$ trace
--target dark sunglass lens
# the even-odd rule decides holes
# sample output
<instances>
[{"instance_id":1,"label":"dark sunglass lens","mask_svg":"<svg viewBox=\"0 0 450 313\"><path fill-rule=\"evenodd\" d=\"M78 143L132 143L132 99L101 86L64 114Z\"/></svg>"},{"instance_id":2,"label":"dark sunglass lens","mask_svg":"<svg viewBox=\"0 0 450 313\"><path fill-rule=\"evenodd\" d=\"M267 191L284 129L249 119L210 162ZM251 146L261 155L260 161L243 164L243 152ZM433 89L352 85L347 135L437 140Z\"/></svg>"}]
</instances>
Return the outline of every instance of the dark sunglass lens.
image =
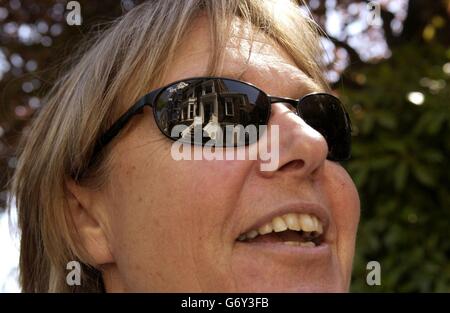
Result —
<instances>
[{"instance_id":1,"label":"dark sunglass lens","mask_svg":"<svg viewBox=\"0 0 450 313\"><path fill-rule=\"evenodd\" d=\"M328 155L328 159L339 161L347 160L350 156L351 150L351 127L349 118L339 99L331 95L319 93L308 95L301 99L298 106L298 114L304 119L306 123L319 132L320 132L327 142L329 151Z\"/></svg>"},{"instance_id":2,"label":"dark sunglass lens","mask_svg":"<svg viewBox=\"0 0 450 313\"><path fill-rule=\"evenodd\" d=\"M179 82L163 89L157 97L155 103L154 111L159 128L167 136L175 140L202 145L225 146L241 146L251 144L257 141L259 137L259 126L267 122L270 112L270 108L266 94L252 86L235 80L218 78L199 78Z\"/></svg>"}]
</instances>

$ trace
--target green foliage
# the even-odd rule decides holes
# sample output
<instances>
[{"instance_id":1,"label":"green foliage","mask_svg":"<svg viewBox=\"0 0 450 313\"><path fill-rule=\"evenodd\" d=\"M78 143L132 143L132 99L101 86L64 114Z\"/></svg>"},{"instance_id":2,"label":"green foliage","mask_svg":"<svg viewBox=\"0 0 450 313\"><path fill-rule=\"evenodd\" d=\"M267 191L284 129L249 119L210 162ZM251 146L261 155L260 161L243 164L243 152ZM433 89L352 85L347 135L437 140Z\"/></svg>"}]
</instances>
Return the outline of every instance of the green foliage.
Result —
<instances>
[{"instance_id":1,"label":"green foliage","mask_svg":"<svg viewBox=\"0 0 450 313\"><path fill-rule=\"evenodd\" d=\"M444 72L443 65L450 62L450 51L437 44L425 45L411 42L394 49L392 58L376 66L366 65L356 74L365 76L364 88L348 90L341 87L341 98L348 104L355 131L353 157L346 165L358 188L361 199L361 216L351 290L357 292L363 291L400 292L450 292L450 219L449 170L448 166L450 151L450 75ZM381 286L367 286L366 281L366 265L371 259L381 263ZM415 105L408 100L409 92L421 92L424 96L423 105Z\"/></svg>"},{"instance_id":2,"label":"green foliage","mask_svg":"<svg viewBox=\"0 0 450 313\"><path fill-rule=\"evenodd\" d=\"M387 26L382 30L393 53L389 60L378 64L366 64L360 58L358 51L353 51L349 42L352 36L344 35L345 41L335 40L336 45L350 53L350 76L358 77L355 88L345 79L339 91L341 99L349 105L355 132L353 158L346 166L359 189L362 207L351 291L373 291L450 291L450 246L449 235L450 209L448 157L450 150L450 76L444 73L443 65L450 62L450 49L442 48L449 46L450 21L447 12L448 1L437 1L415 0L409 2L407 17L401 35L395 36ZM62 7L68 1L56 0L22 1L19 9L10 10L7 18L0 21L0 49L8 60L15 54L20 55L25 62L34 61L38 64L37 71L27 70L25 66L13 66L0 80L0 134L0 180L0 212L5 200L4 187L15 163L13 157L19 135L37 107L28 105L30 98L44 95L56 76L58 64L66 58L81 39L97 28L96 23L111 20L126 11L123 3L136 4L145 0L120 1L114 0L82 1L83 25L76 28L65 24ZM44 21L48 27L63 25L62 34L42 33L54 43L49 47L39 42L32 45L22 43L16 34L7 34L5 25L27 24L35 27ZM366 284L366 264L373 259L381 263L381 287L371 287ZM324 21L328 10L336 10L320 0L320 4L314 11L318 21ZM407 96L411 92L420 92L426 97L423 105L417 106L408 101ZM22 90L23 82L33 81L36 89L31 94ZM336 2L341 10L361 0ZM351 25L357 16L345 12L345 25ZM372 27L366 49L376 42ZM390 14L383 9L382 19L389 18ZM390 20L385 20L383 25L393 25ZM357 34L354 39L364 38Z\"/></svg>"}]
</instances>

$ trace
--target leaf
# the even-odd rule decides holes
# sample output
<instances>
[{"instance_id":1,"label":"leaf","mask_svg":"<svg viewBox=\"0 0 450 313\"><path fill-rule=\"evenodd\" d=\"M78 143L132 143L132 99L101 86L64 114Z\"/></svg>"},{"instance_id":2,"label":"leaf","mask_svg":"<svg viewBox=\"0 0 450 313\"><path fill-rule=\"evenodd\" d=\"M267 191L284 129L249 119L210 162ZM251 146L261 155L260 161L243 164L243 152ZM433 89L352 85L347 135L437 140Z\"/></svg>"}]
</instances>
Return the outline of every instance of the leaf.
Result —
<instances>
[{"instance_id":1,"label":"leaf","mask_svg":"<svg viewBox=\"0 0 450 313\"><path fill-rule=\"evenodd\" d=\"M443 162L444 158L443 154L438 150L430 149L429 149L425 151L423 155L426 160L432 163L439 163Z\"/></svg>"},{"instance_id":2,"label":"leaf","mask_svg":"<svg viewBox=\"0 0 450 313\"><path fill-rule=\"evenodd\" d=\"M356 172L353 176L354 181L357 187L359 188L363 187L368 177L369 172L368 168L361 168L360 170Z\"/></svg>"},{"instance_id":3,"label":"leaf","mask_svg":"<svg viewBox=\"0 0 450 313\"><path fill-rule=\"evenodd\" d=\"M388 139L390 140L384 140L382 143L384 150L389 151L390 151L401 154L405 154L407 151L407 147L405 141L399 140L394 140Z\"/></svg>"},{"instance_id":4,"label":"leaf","mask_svg":"<svg viewBox=\"0 0 450 313\"><path fill-rule=\"evenodd\" d=\"M401 162L403 163L399 163L395 171L394 176L394 185L396 190L399 191L403 190L405 186L408 175L408 166L406 162Z\"/></svg>"},{"instance_id":5,"label":"leaf","mask_svg":"<svg viewBox=\"0 0 450 313\"><path fill-rule=\"evenodd\" d=\"M371 168L377 170L384 169L388 167L394 162L394 158L392 156L386 155L388 156L384 156L378 157L371 161L370 164Z\"/></svg>"},{"instance_id":6,"label":"leaf","mask_svg":"<svg viewBox=\"0 0 450 313\"><path fill-rule=\"evenodd\" d=\"M365 114L364 120L363 118L361 129L362 133L366 134L370 133L373 127L375 121L373 115L369 114L367 114L366 116Z\"/></svg>"},{"instance_id":7,"label":"leaf","mask_svg":"<svg viewBox=\"0 0 450 313\"><path fill-rule=\"evenodd\" d=\"M431 187L435 186L435 180L433 176L428 172L426 168L421 165L416 164L412 169L415 176L419 182L426 186Z\"/></svg>"},{"instance_id":8,"label":"leaf","mask_svg":"<svg viewBox=\"0 0 450 313\"><path fill-rule=\"evenodd\" d=\"M446 116L441 114L436 114L433 119L432 119L428 125L427 129L427 133L430 135L434 135L438 133L441 130L442 126L446 119Z\"/></svg>"},{"instance_id":9,"label":"leaf","mask_svg":"<svg viewBox=\"0 0 450 313\"><path fill-rule=\"evenodd\" d=\"M397 125L397 122L395 118L392 113L384 111L380 111L377 115L377 120L380 125L387 129L395 129Z\"/></svg>"}]
</instances>

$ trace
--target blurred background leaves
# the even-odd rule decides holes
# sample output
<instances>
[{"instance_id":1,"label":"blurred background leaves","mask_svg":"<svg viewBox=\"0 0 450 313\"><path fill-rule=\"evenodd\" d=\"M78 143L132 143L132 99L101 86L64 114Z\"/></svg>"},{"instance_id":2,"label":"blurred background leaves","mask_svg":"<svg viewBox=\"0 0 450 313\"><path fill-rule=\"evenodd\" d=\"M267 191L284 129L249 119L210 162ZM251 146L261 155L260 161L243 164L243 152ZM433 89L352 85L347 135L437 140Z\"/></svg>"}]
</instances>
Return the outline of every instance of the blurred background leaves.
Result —
<instances>
[{"instance_id":1,"label":"blurred background leaves","mask_svg":"<svg viewBox=\"0 0 450 313\"><path fill-rule=\"evenodd\" d=\"M450 153L450 127L449 90L450 76L444 70L449 61L444 48L440 44L424 45L419 42L410 42L393 49L393 57L379 65L358 69L358 74L367 77L363 90L344 89L341 97L348 103L354 103L351 113L357 134L355 138L352 161L347 164L347 168L357 184L361 199L362 207L353 285L353 291L375 290L380 291L450 291L450 244L449 238L450 207L448 157ZM364 276L367 259L380 261L382 269L382 287L367 287ZM432 82L440 82L435 90Z\"/></svg>"},{"instance_id":2,"label":"blurred background leaves","mask_svg":"<svg viewBox=\"0 0 450 313\"><path fill-rule=\"evenodd\" d=\"M381 17L379 26L367 22L367 1L308 0L309 9L326 33L321 42L326 49L327 77L335 91L347 106L353 122L354 134L353 159L345 164L356 184L361 197L361 217L351 290L374 292L450 292L450 202L448 165L450 148L450 0L379 0ZM143 1L131 0L80 1L84 23L80 26L68 26L65 21L67 0L0 0L0 208L4 206L7 195L6 184L16 165L15 150L19 136L27 133L29 120L42 105L41 99L58 74L58 67L89 32L101 30L111 21ZM381 286L368 286L366 282L366 265L371 259L381 263Z\"/></svg>"}]
</instances>

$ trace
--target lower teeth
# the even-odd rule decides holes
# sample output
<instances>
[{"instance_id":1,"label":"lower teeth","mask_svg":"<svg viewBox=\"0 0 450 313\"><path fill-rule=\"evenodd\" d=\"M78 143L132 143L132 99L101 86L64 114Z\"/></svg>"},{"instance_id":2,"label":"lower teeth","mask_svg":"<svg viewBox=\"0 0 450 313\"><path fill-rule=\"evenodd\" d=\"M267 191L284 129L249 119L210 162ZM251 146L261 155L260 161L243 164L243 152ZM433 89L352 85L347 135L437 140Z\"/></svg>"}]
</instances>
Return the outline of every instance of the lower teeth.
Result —
<instances>
[{"instance_id":1,"label":"lower teeth","mask_svg":"<svg viewBox=\"0 0 450 313\"><path fill-rule=\"evenodd\" d=\"M282 243L291 246L298 246L311 248L316 246L314 242L308 241L308 242L290 241L286 241Z\"/></svg>"}]
</instances>

